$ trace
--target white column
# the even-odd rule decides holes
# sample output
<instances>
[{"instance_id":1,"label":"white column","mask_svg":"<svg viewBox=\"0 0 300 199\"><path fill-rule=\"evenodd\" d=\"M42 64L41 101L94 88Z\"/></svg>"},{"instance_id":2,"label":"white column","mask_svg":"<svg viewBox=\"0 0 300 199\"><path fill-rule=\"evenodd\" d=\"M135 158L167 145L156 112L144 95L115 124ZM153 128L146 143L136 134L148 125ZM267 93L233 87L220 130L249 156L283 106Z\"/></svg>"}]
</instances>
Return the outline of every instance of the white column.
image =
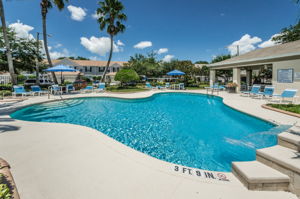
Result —
<instances>
[{"instance_id":1,"label":"white column","mask_svg":"<svg viewBox=\"0 0 300 199\"><path fill-rule=\"evenodd\" d=\"M210 86L213 86L214 82L215 84L216 76L216 70L210 69Z\"/></svg>"},{"instance_id":2,"label":"white column","mask_svg":"<svg viewBox=\"0 0 300 199\"><path fill-rule=\"evenodd\" d=\"M252 85L252 70L246 70L246 78L247 90L248 88L248 87Z\"/></svg>"},{"instance_id":3,"label":"white column","mask_svg":"<svg viewBox=\"0 0 300 199\"><path fill-rule=\"evenodd\" d=\"M241 80L240 69L238 68L233 68L233 82L237 84L238 85L237 88L237 92L241 91L240 90L241 84Z\"/></svg>"}]
</instances>

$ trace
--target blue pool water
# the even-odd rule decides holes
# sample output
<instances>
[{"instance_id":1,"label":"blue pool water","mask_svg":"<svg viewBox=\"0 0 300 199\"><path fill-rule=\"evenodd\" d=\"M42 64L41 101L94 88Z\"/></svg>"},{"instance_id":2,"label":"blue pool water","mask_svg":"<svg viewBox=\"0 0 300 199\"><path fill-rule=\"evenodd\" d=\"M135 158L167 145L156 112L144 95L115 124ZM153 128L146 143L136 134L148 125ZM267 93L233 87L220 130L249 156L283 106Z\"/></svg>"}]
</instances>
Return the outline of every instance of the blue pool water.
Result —
<instances>
[{"instance_id":1,"label":"blue pool water","mask_svg":"<svg viewBox=\"0 0 300 199\"><path fill-rule=\"evenodd\" d=\"M223 104L221 98L194 94L184 94L166 93L164 94L158 94L146 99L138 99L132 100L109 98L81 98L35 105L19 110L11 115L12 118L30 121L53 122L77 124L90 127L98 130L120 142L137 150L159 159L186 166L217 171L231 171L231 161L249 161L255 159L255 150L259 148L268 147L276 144L276 135L282 131L281 127L276 127L269 123L234 110Z\"/></svg>"}]
</instances>

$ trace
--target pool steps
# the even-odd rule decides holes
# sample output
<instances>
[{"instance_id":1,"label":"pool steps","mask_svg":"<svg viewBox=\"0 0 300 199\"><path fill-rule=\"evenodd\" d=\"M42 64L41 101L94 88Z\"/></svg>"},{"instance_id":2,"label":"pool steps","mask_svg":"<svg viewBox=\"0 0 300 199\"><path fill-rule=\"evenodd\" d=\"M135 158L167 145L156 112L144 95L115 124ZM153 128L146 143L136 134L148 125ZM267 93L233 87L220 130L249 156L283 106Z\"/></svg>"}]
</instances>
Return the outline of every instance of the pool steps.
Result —
<instances>
[{"instance_id":1,"label":"pool steps","mask_svg":"<svg viewBox=\"0 0 300 199\"><path fill-rule=\"evenodd\" d=\"M234 162L232 166L233 172L246 187L250 190L256 190L273 191L277 190L284 191L288 191L289 183L290 183L290 179L288 176L257 161L253 161L249 162Z\"/></svg>"},{"instance_id":2,"label":"pool steps","mask_svg":"<svg viewBox=\"0 0 300 199\"><path fill-rule=\"evenodd\" d=\"M300 151L300 136L298 135L286 132L284 132L278 135L278 144L285 147L295 150Z\"/></svg>"},{"instance_id":3,"label":"pool steps","mask_svg":"<svg viewBox=\"0 0 300 199\"><path fill-rule=\"evenodd\" d=\"M272 191L290 191L296 195L300 196L300 151L299 153L300 145L300 136L286 132L284 132L278 135L278 144L272 147L256 150L256 161L246 162L233 162L232 167L232 172L249 190Z\"/></svg>"}]
</instances>

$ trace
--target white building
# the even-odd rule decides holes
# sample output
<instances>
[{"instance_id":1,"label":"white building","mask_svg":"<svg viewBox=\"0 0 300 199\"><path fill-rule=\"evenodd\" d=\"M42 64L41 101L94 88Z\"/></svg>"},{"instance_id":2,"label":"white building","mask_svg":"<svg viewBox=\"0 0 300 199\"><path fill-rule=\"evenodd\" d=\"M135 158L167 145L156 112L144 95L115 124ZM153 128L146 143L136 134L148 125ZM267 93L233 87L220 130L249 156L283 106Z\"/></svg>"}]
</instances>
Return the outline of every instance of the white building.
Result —
<instances>
[{"instance_id":1,"label":"white building","mask_svg":"<svg viewBox=\"0 0 300 199\"><path fill-rule=\"evenodd\" d=\"M66 58L65 59L59 60L52 60L52 62L54 66L59 65L64 65L69 66L79 71L80 75L84 75L86 77L91 78L97 76L102 76L104 72L107 62L108 61L104 61L84 60L73 60ZM111 61L109 68L107 72L107 76L111 78L113 80L115 74L123 67L126 62L116 61ZM65 80L70 81L75 80L79 73L71 73L67 72L69 73L62 73L64 77ZM57 72L57 77L59 77L60 73L58 74Z\"/></svg>"},{"instance_id":2,"label":"white building","mask_svg":"<svg viewBox=\"0 0 300 199\"><path fill-rule=\"evenodd\" d=\"M241 79L243 72L246 76L246 84L250 86L253 84L253 76L257 71L268 68L272 70L272 78L270 83L275 87L275 91L279 93L288 88L292 88L300 90L300 40L291 42L284 44L266 48L258 49L242 55L234 57L230 59L220 62L208 65L210 69L210 84L212 85L216 80L216 70L233 70L233 82L237 83L238 87L237 90L240 90L241 86Z\"/></svg>"}]
</instances>

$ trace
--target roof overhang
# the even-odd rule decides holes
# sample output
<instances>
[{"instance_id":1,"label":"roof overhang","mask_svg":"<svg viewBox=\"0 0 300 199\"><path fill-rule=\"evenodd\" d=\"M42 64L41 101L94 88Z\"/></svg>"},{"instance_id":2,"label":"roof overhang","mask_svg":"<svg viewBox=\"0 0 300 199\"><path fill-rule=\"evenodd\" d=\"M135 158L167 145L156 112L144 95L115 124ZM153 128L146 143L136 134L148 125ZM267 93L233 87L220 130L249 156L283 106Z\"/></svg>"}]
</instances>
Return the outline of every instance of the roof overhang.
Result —
<instances>
[{"instance_id":1,"label":"roof overhang","mask_svg":"<svg viewBox=\"0 0 300 199\"><path fill-rule=\"evenodd\" d=\"M208 65L209 68L214 69L229 69L237 67L245 67L250 66L261 65L272 64L273 62L284 61L289 60L300 59L300 52L296 52L298 53L294 53L279 55L266 57L250 59L241 60L229 62L228 61L224 61L224 63L220 62Z\"/></svg>"}]
</instances>

